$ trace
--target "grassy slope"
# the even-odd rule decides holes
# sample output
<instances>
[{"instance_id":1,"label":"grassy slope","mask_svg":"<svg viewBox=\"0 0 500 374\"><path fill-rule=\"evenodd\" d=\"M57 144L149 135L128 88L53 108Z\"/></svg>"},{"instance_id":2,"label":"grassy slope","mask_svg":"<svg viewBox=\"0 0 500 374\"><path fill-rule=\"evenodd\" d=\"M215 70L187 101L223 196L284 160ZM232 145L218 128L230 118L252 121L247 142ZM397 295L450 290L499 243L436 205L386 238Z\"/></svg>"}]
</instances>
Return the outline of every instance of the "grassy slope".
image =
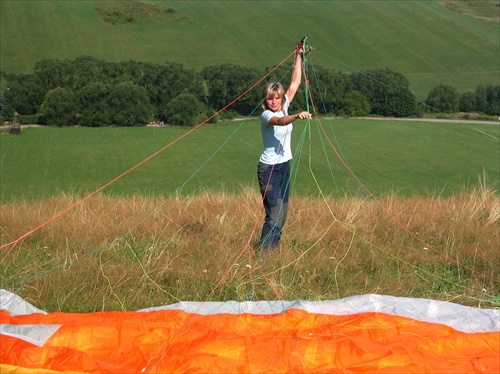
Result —
<instances>
[{"instance_id":1,"label":"grassy slope","mask_svg":"<svg viewBox=\"0 0 500 374\"><path fill-rule=\"evenodd\" d=\"M295 160L299 161L294 188L296 193L317 196L319 190L312 176L312 172L324 194L334 194L347 192L360 192L360 186L336 156L329 143L333 144L359 179L373 193L379 196L395 190L404 195L435 193L450 194L479 183L479 177L485 170L491 187L499 182L499 127L495 125L353 120L323 122L328 140L320 131L314 122L310 132L304 131L304 124L296 124L294 138ZM3 203L18 197L41 198L54 195L62 191L92 192L181 136L187 130L178 128L33 128L24 130L21 136L1 135L0 162L1 170L0 190ZM115 194L162 194L168 196L181 187L186 194L205 189L239 191L244 187L256 188L256 163L262 147L257 122L248 122L200 128L108 187L105 191ZM309 159L310 148L312 154L310 168Z\"/></svg>"},{"instance_id":2,"label":"grassy slope","mask_svg":"<svg viewBox=\"0 0 500 374\"><path fill-rule=\"evenodd\" d=\"M461 91L472 90L479 84L499 84L499 23L479 20L454 12L435 1L191 1L169 1L167 5L186 17L177 22L168 22L137 25L110 25L101 20L91 1L22 1L4 0L0 2L1 40L1 68L6 71L29 72L40 58L73 58L80 55L92 55L109 60L121 60L176 61L197 69L214 64L231 63L261 68L275 64L288 55L297 40L306 35L316 51L311 57L316 64L347 71L362 70L387 67L404 73L410 80L412 90L422 99L432 86L441 83L451 84ZM167 6L161 1L155 1L162 6Z\"/></svg>"}]
</instances>

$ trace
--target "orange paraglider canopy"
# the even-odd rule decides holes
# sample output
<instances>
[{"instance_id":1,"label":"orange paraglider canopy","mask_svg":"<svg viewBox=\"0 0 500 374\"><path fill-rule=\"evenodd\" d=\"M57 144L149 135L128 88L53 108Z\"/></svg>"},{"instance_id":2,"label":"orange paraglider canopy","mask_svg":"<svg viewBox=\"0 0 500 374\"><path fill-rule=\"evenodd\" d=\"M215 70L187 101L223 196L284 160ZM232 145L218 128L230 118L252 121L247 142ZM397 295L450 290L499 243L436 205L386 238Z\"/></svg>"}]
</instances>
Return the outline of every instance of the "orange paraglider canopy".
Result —
<instances>
[{"instance_id":1,"label":"orange paraglider canopy","mask_svg":"<svg viewBox=\"0 0 500 374\"><path fill-rule=\"evenodd\" d=\"M101 312L85 314L61 313L46 313L33 307L14 295L2 290L0 372L5 373L162 373L185 372L202 373L269 372L273 373L300 372L372 372L395 373L424 372L455 373L500 372L499 310L479 309L425 299L412 299L375 295L366 295L339 300L316 302L297 301L293 302L278 301L207 303L184 303L132 312Z\"/></svg>"}]
</instances>

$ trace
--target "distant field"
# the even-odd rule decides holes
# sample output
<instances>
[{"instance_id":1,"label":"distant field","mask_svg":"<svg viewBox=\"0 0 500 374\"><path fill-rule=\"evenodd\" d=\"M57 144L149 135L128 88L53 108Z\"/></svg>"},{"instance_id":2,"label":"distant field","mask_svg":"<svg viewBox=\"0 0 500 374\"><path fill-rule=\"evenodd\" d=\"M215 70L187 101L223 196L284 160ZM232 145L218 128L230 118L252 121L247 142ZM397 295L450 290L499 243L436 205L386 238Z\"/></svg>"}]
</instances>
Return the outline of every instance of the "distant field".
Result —
<instances>
[{"instance_id":1,"label":"distant field","mask_svg":"<svg viewBox=\"0 0 500 374\"><path fill-rule=\"evenodd\" d=\"M372 69L388 68L405 74L410 81L410 88L420 99L424 98L432 87L441 83L452 85L461 92L472 90L480 84L500 84L499 23L477 19L450 9L436 1L167 1L146 1L140 17L130 23L112 24L104 20L96 9L100 6L115 6L120 2L83 0L75 1L1 0L0 5L0 37L1 69L10 72L31 72L36 61L45 58L72 59L81 55L91 55L110 61L136 60L157 62L174 61L196 69L223 63L262 68L276 64L290 53L296 41L305 35L316 51L310 56L312 63L349 72ZM175 9L175 15L154 14L148 22L146 11L158 9Z\"/></svg>"},{"instance_id":2,"label":"distant field","mask_svg":"<svg viewBox=\"0 0 500 374\"><path fill-rule=\"evenodd\" d=\"M303 124L295 124L294 137L295 167L294 193L317 198L320 190L326 195L364 194L360 182L372 193L379 196L394 192L402 196L417 194L447 196L483 183L490 188L498 188L500 177L499 125L472 124L403 121L342 119L322 122L326 137L316 121L306 130ZM40 199L66 192L91 193L183 135L188 130L181 128L136 128L25 128L20 136L10 135L5 131L0 136L0 188L2 202L25 198ZM179 193L190 194L206 190L225 191L236 194L248 187L256 188L256 164L262 148L258 123L254 121L202 127L169 147L104 190L115 196L141 195L150 196L168 196ZM482 180L483 172L487 177L487 183ZM359 181L346 169L350 168ZM344 166L339 157L346 159Z\"/></svg>"}]
</instances>

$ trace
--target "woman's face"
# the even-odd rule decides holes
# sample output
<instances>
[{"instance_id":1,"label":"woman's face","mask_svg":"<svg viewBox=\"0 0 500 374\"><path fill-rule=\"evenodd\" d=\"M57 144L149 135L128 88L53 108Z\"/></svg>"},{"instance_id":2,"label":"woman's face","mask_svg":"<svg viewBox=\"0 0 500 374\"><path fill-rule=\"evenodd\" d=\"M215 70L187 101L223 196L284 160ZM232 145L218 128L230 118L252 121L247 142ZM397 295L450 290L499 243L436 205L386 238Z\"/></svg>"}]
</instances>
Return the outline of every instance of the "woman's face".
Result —
<instances>
[{"instance_id":1,"label":"woman's face","mask_svg":"<svg viewBox=\"0 0 500 374\"><path fill-rule=\"evenodd\" d=\"M282 99L277 93L273 96L266 98L266 104L268 108L274 112L280 110L282 105Z\"/></svg>"}]
</instances>

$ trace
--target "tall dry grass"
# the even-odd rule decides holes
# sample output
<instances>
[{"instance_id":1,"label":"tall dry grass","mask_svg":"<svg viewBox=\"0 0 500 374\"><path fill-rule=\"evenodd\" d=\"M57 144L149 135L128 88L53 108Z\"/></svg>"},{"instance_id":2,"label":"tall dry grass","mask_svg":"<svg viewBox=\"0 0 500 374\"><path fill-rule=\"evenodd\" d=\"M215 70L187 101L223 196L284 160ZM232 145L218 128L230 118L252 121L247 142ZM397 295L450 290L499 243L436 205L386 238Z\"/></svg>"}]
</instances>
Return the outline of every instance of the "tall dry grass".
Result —
<instances>
[{"instance_id":1,"label":"tall dry grass","mask_svg":"<svg viewBox=\"0 0 500 374\"><path fill-rule=\"evenodd\" d=\"M166 200L145 197L121 198L98 196L86 201L27 237L14 247L6 247L1 250L1 287L16 293L35 305L47 311L87 312L101 310L133 310L181 301L301 299L313 300L334 299L359 294L374 293L452 301L467 305L500 308L499 236L500 204L496 192L481 188L474 192L446 198L434 197L403 198L393 195L378 202L361 199L312 199L297 197L292 198L289 218L280 247L270 253L256 251L263 217L259 195L254 191L247 191L237 196L212 192ZM78 201L78 196L63 195L51 199L35 202L18 202L2 205L0 213L1 243L5 244L19 237Z\"/></svg>"}]
</instances>

